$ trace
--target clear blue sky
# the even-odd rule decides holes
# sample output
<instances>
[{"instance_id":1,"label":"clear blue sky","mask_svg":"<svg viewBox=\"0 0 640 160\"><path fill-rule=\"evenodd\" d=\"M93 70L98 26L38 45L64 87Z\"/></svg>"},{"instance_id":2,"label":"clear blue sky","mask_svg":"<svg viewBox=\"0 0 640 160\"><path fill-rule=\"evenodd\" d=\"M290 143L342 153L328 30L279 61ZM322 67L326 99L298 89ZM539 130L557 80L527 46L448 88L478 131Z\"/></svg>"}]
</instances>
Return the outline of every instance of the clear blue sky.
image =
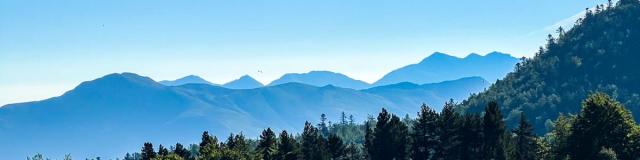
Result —
<instances>
[{"instance_id":1,"label":"clear blue sky","mask_svg":"<svg viewBox=\"0 0 640 160\"><path fill-rule=\"evenodd\" d=\"M36 100L59 95L83 81L90 80L113 72L134 72L157 80L174 79L191 74L199 75L215 83L222 83L248 74L266 83L286 73L316 70L329 70L343 73L371 83L393 69L419 61L433 52L438 51L462 57L472 52L484 54L494 50L510 53L518 57L531 55L544 42L545 36L557 26L571 23L571 17L592 6L607 0L492 0L488 1L468 0L455 1L451 0L382 1L370 0L325 0L317 1L281 0L177 1L150 0L58 1L2 0L0 4L0 105L17 102Z\"/></svg>"}]
</instances>

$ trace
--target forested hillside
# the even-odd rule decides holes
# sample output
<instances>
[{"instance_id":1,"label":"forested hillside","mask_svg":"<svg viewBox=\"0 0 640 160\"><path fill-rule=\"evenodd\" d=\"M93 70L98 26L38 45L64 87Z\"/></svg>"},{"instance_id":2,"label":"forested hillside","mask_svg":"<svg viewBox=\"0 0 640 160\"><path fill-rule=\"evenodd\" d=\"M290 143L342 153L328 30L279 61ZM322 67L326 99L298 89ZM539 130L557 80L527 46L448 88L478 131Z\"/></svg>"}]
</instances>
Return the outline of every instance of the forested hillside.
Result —
<instances>
[{"instance_id":1,"label":"forested hillside","mask_svg":"<svg viewBox=\"0 0 640 160\"><path fill-rule=\"evenodd\" d=\"M549 36L547 44L539 50L533 58L528 58L517 64L515 71L509 74L502 80L498 81L486 91L472 96L460 105L462 111L469 113L482 112L484 105L491 101L495 101L500 105L509 126L514 127L517 123L519 113L526 113L537 129L537 133L542 134L551 125L550 121L555 119L562 114L574 114L578 112L580 103L588 94L596 91L608 93L621 102L631 110L636 120L640 120L640 70L637 62L640 57L640 3L636 0L622 0L613 5L601 5L593 9L587 10L585 16L577 21L575 27L568 30L561 28L557 30L558 36Z\"/></svg>"}]
</instances>

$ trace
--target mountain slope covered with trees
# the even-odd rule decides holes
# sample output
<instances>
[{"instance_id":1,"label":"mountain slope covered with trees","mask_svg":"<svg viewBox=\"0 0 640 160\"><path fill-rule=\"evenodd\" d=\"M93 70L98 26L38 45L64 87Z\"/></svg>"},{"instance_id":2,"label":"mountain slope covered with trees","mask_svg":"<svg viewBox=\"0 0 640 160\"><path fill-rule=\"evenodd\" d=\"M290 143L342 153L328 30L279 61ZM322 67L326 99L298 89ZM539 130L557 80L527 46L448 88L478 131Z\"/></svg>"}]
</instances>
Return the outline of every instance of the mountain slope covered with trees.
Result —
<instances>
[{"instance_id":1,"label":"mountain slope covered with trees","mask_svg":"<svg viewBox=\"0 0 640 160\"><path fill-rule=\"evenodd\" d=\"M498 81L486 91L472 96L460 105L460 110L470 113L481 112L484 105L491 101L495 101L500 105L509 126L516 126L520 113L526 113L534 124L537 134L543 134L551 124L550 122L562 114L573 114L578 112L580 108L578 104L590 93L597 91L607 93L623 103L634 115L637 122L640 116L640 74L637 61L640 57L640 13L640 3L636 0L620 0L617 4L601 5L593 9L587 10L585 16L577 21L575 27L569 30L559 28L557 37L549 36L548 43L537 52L535 57L525 59L517 65L515 71L509 74L502 80Z\"/></svg>"}]
</instances>

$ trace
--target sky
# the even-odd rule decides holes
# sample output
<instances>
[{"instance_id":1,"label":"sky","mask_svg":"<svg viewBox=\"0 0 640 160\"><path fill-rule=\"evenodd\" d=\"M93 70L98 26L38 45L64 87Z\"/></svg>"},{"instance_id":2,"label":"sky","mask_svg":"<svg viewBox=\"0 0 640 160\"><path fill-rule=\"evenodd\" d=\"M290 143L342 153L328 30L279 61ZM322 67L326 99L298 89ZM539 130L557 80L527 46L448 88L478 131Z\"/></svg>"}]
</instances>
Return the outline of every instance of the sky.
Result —
<instances>
[{"instance_id":1,"label":"sky","mask_svg":"<svg viewBox=\"0 0 640 160\"><path fill-rule=\"evenodd\" d=\"M499 0L484 1L470 0L401 0L397 1L381 0L241 0L226 1L204 0L175 1L171 0L71 0L49 1L21 0L1 0L0 5L0 105L12 103L39 100L60 95L84 81L95 79L110 73L131 72L158 80L176 79L188 75L197 75L215 83L225 83L246 74L264 83L268 83L286 73L302 73L314 70L327 70L342 73L359 80L374 82L390 71L406 65L415 63L437 51L461 57L471 53L485 54L494 51L509 53L516 57L531 56L545 41L547 34L552 33L559 26L570 26L585 8L605 3L606 0Z\"/></svg>"}]
</instances>

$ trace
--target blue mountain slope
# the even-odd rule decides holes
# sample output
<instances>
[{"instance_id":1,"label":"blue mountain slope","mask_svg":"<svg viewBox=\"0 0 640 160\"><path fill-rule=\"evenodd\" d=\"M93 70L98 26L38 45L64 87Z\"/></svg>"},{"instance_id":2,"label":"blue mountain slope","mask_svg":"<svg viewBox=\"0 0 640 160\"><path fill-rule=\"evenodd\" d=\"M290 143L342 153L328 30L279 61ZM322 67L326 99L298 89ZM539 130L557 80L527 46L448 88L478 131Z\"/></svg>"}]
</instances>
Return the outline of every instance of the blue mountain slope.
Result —
<instances>
[{"instance_id":1,"label":"blue mountain slope","mask_svg":"<svg viewBox=\"0 0 640 160\"><path fill-rule=\"evenodd\" d=\"M453 86L474 86L481 84L474 81L446 82L441 85L437 84L419 85L406 85L402 84L378 87L366 90L357 90L332 86L317 87L299 83L289 83L252 89L231 89L204 84L188 84L177 86L166 86L145 77L130 73L111 74L95 80L86 82L60 96L41 101L7 105L0 108L0 143L0 155L9 159L21 159L28 155L38 153L58 157L70 153L76 157L100 156L107 159L135 150L144 142L149 141L159 144L170 145L179 142L185 144L198 143L198 137L184 135L199 135L204 129L222 138L232 132L242 132L250 137L257 136L264 127L271 127L277 130L286 129L293 133L301 131L305 120L317 124L320 113L326 113L330 119L337 119L341 112L352 114L358 119L362 120L368 115L376 114L382 106L397 114L415 114L422 103L428 103L438 107L448 98L462 99L461 95L468 95L471 87L457 88Z\"/></svg>"},{"instance_id":2,"label":"blue mountain slope","mask_svg":"<svg viewBox=\"0 0 640 160\"><path fill-rule=\"evenodd\" d=\"M235 89L252 89L257 88L265 86L264 85L248 75L244 75L238 79L232 81L224 84L222 86L226 88Z\"/></svg>"},{"instance_id":3,"label":"blue mountain slope","mask_svg":"<svg viewBox=\"0 0 640 160\"><path fill-rule=\"evenodd\" d=\"M121 155L126 151L137 150L140 142L153 140L160 143L171 144L180 141L196 141L198 137L187 139L179 139L189 137L184 135L199 135L203 129L232 130L238 131L243 128L252 126L258 127L249 115L226 108L214 106L155 82L148 78L128 73L122 74L111 74L93 81L85 82L62 96L41 101L9 105L0 108L0 138L3 157L11 159L9 155L14 155L21 159L29 154L40 153L60 157L67 152L79 157L86 157L96 155ZM231 121L232 117L238 120Z\"/></svg>"},{"instance_id":4,"label":"blue mountain slope","mask_svg":"<svg viewBox=\"0 0 640 160\"><path fill-rule=\"evenodd\" d=\"M353 79L343 74L326 71L313 71L306 73L291 73L283 75L282 77L274 81L269 84L271 86L276 85L293 82L302 83L320 87L322 86L331 85L339 87L355 89L363 89L367 88L371 85L362 81Z\"/></svg>"},{"instance_id":5,"label":"blue mountain slope","mask_svg":"<svg viewBox=\"0 0 640 160\"><path fill-rule=\"evenodd\" d=\"M417 84L434 83L466 77L479 76L491 82L504 77L508 72L512 71L516 64L519 60L507 54L497 52L493 52L483 56L476 54L471 54L464 58L459 58L442 53L436 52L423 60L419 63L406 66L395 70L389 73L375 83L374 86L379 86L399 83L404 82L409 82Z\"/></svg>"},{"instance_id":6,"label":"blue mountain slope","mask_svg":"<svg viewBox=\"0 0 640 160\"><path fill-rule=\"evenodd\" d=\"M438 111L441 109L445 102L451 99L455 101L463 100L470 96L471 93L478 93L490 86L490 83L480 77L468 77L455 80L419 85L412 83L406 82L384 86L376 87L368 89L362 91L367 93L379 95L392 102L402 104L417 104L424 103Z\"/></svg>"},{"instance_id":7,"label":"blue mountain slope","mask_svg":"<svg viewBox=\"0 0 640 160\"><path fill-rule=\"evenodd\" d=\"M198 76L193 75L189 75L172 81L171 80L167 80L159 81L159 83L160 83L167 86L177 86L187 84L202 84L215 85L219 85L210 82Z\"/></svg>"}]
</instances>

